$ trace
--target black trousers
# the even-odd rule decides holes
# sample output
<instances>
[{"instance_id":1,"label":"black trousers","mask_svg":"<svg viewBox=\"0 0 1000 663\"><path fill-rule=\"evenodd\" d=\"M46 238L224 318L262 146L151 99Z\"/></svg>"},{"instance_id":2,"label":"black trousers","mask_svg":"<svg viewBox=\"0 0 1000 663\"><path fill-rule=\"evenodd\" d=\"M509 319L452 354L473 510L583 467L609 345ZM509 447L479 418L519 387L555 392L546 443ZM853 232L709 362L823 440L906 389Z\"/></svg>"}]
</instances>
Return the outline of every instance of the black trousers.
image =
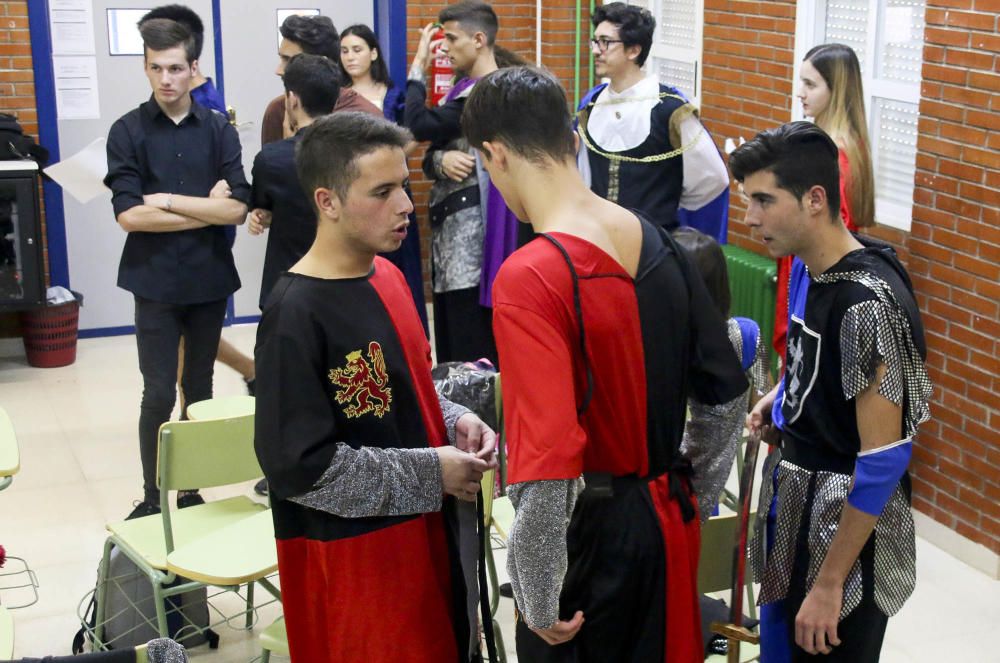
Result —
<instances>
[{"instance_id":1,"label":"black trousers","mask_svg":"<svg viewBox=\"0 0 1000 663\"><path fill-rule=\"evenodd\" d=\"M551 647L529 628L518 614L515 635L518 660L527 663L645 663L664 660L666 590L663 537L648 490L642 485L610 497L595 496L586 491L579 498L567 532L568 568L560 598L560 619L571 619L576 609L584 612L585 624L572 641Z\"/></svg>"},{"instance_id":2,"label":"black trousers","mask_svg":"<svg viewBox=\"0 0 1000 663\"><path fill-rule=\"evenodd\" d=\"M878 663L888 619L874 601L874 570L875 534L871 535L859 555L863 590L861 602L848 616L839 622L836 632L841 644L833 647L830 654L809 654L795 643L795 619L806 596L806 577L810 562L808 548L808 524L805 517L797 541L797 552L791 575L788 595L784 601L792 663L805 663L820 661L827 663ZM815 492L811 486L804 513L811 513Z\"/></svg>"},{"instance_id":3,"label":"black trousers","mask_svg":"<svg viewBox=\"0 0 1000 663\"><path fill-rule=\"evenodd\" d=\"M158 432L160 425L168 420L175 404L179 344L182 337L185 341L185 360L181 381L187 405L211 398L214 365L226 309L226 299L201 304L177 305L154 301L135 296L135 323L139 365L143 380L143 390L138 427L140 452L143 472L144 500L158 504L159 492L156 483Z\"/></svg>"},{"instance_id":4,"label":"black trousers","mask_svg":"<svg viewBox=\"0 0 1000 663\"><path fill-rule=\"evenodd\" d=\"M438 363L453 361L474 361L486 356L496 367L498 364L497 351L492 328L492 309L479 304L479 291L478 287L433 294L434 314L435 346Z\"/></svg>"}]
</instances>

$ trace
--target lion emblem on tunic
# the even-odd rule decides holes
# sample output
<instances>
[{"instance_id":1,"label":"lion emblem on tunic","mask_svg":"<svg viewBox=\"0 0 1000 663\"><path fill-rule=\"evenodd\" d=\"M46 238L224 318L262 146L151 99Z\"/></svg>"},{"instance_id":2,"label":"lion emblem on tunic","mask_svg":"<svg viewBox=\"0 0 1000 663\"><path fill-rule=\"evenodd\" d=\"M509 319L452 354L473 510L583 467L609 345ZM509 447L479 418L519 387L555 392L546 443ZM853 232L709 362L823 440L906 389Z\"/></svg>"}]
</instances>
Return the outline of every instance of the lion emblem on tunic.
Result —
<instances>
[{"instance_id":1,"label":"lion emblem on tunic","mask_svg":"<svg viewBox=\"0 0 1000 663\"><path fill-rule=\"evenodd\" d=\"M334 386L339 387L334 396L336 402L341 405L348 405L343 409L348 418L355 418L371 412L380 419L389 410L392 398L392 391L388 384L389 378L382 349L378 342L372 341L368 345L367 360L363 355L361 350L350 352L346 357L346 366L329 370L329 379Z\"/></svg>"}]
</instances>

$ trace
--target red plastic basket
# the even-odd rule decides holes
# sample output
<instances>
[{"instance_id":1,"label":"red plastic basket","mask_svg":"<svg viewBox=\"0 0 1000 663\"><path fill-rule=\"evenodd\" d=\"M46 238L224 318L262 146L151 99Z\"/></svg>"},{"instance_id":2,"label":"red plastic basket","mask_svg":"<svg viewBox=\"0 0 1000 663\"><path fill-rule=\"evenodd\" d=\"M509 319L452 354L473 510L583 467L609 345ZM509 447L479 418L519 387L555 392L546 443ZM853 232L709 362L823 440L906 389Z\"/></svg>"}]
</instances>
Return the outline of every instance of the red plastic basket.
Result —
<instances>
[{"instance_id":1,"label":"red plastic basket","mask_svg":"<svg viewBox=\"0 0 1000 663\"><path fill-rule=\"evenodd\" d=\"M21 312L21 324L24 344L28 362L31 366L44 368L65 366L73 363L76 357L78 330L79 306L77 301L60 304Z\"/></svg>"}]
</instances>

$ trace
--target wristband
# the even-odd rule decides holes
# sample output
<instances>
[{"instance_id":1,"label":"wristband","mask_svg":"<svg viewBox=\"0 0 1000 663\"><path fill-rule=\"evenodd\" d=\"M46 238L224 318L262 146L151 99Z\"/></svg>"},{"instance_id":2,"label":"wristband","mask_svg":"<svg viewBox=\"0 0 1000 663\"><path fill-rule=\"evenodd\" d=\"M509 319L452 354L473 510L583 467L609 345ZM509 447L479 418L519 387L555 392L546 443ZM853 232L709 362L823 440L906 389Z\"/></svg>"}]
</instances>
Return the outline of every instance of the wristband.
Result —
<instances>
[{"instance_id":1,"label":"wristband","mask_svg":"<svg viewBox=\"0 0 1000 663\"><path fill-rule=\"evenodd\" d=\"M876 516L881 514L906 470L912 453L912 442L908 438L874 449L859 453L856 462L854 476L854 484L847 498L848 503L860 511Z\"/></svg>"}]
</instances>

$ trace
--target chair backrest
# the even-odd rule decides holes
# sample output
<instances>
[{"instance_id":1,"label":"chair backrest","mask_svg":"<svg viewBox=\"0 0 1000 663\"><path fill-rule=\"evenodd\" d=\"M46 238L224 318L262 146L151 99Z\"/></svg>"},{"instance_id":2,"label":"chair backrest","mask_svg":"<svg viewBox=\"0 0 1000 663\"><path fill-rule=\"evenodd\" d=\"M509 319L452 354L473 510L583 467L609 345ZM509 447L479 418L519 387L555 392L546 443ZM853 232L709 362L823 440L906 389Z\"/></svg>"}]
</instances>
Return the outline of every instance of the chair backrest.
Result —
<instances>
[{"instance_id":1,"label":"chair backrest","mask_svg":"<svg viewBox=\"0 0 1000 663\"><path fill-rule=\"evenodd\" d=\"M491 525L496 475L496 469L491 469L484 474L481 480L481 489L483 500L483 511L484 525L488 530Z\"/></svg>"},{"instance_id":2,"label":"chair backrest","mask_svg":"<svg viewBox=\"0 0 1000 663\"><path fill-rule=\"evenodd\" d=\"M501 373L496 373L493 378L495 386L494 392L495 398L495 406L497 426L496 434L497 438L497 450L499 481L499 488L501 496L506 494L507 478L506 441L506 428L504 422L504 413L502 397L501 380Z\"/></svg>"},{"instance_id":3,"label":"chair backrest","mask_svg":"<svg viewBox=\"0 0 1000 663\"><path fill-rule=\"evenodd\" d=\"M207 488L243 482L263 476L254 448L254 414L226 418L191 421L172 421L164 423L159 429L158 484L161 490L179 490Z\"/></svg>"},{"instance_id":4,"label":"chair backrest","mask_svg":"<svg viewBox=\"0 0 1000 663\"><path fill-rule=\"evenodd\" d=\"M19 450L15 432L13 425L6 411L0 406L0 476L10 476L16 473L19 469Z\"/></svg>"},{"instance_id":5,"label":"chair backrest","mask_svg":"<svg viewBox=\"0 0 1000 663\"><path fill-rule=\"evenodd\" d=\"M739 521L738 513L729 513L711 517L701 527L701 551L698 570L698 593L710 593L733 589L733 557L735 536ZM750 515L749 521L753 522L754 514Z\"/></svg>"}]
</instances>

